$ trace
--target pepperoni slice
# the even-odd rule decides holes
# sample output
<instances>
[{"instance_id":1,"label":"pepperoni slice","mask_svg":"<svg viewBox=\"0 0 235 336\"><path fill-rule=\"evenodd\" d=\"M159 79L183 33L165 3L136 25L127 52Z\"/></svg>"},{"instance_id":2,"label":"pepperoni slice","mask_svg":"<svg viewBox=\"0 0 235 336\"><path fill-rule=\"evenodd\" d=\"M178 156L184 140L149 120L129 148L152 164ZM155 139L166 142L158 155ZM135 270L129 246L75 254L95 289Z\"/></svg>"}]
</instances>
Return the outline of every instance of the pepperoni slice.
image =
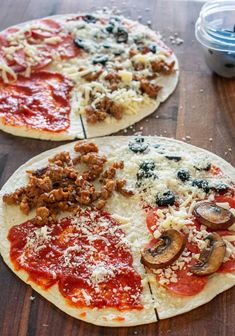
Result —
<instances>
[{"instance_id":1,"label":"pepperoni slice","mask_svg":"<svg viewBox=\"0 0 235 336\"><path fill-rule=\"evenodd\" d=\"M47 49L45 48L47 47L39 47L41 48L37 48L36 50L38 61L31 66L32 69L35 70L41 69L45 67L51 63L52 62L52 58ZM13 66L13 69L17 71L18 72L24 71L27 67L27 56L24 50L23 49L19 49L21 50L16 51L14 55L14 59L16 64L19 66L18 68Z\"/></svg>"},{"instance_id":2,"label":"pepperoni slice","mask_svg":"<svg viewBox=\"0 0 235 336\"><path fill-rule=\"evenodd\" d=\"M40 26L43 28L36 28L31 30L31 34L34 39L43 39L53 37L57 35L60 32L61 28L60 24L55 21L51 19L44 19L40 21L39 20Z\"/></svg>"},{"instance_id":3,"label":"pepperoni slice","mask_svg":"<svg viewBox=\"0 0 235 336\"><path fill-rule=\"evenodd\" d=\"M186 246L187 250L192 253L200 253L200 250L196 243L187 241Z\"/></svg>"},{"instance_id":4,"label":"pepperoni slice","mask_svg":"<svg viewBox=\"0 0 235 336\"><path fill-rule=\"evenodd\" d=\"M187 268L185 269L175 271L177 277L177 281L176 283L170 282L169 284L165 284L164 287L165 287L172 292L179 295L186 296L192 296L197 294L201 292L207 283L208 279L208 277L206 276L202 276L200 277L196 275L192 274L188 274L189 270Z\"/></svg>"},{"instance_id":5,"label":"pepperoni slice","mask_svg":"<svg viewBox=\"0 0 235 336\"><path fill-rule=\"evenodd\" d=\"M18 32L20 29L16 27L11 27L6 29L0 33L0 47L5 47L9 45L9 43L7 39L7 35L8 36L11 34Z\"/></svg>"},{"instance_id":6,"label":"pepperoni slice","mask_svg":"<svg viewBox=\"0 0 235 336\"><path fill-rule=\"evenodd\" d=\"M225 203L225 202L229 203L229 206L234 209L235 209L235 199L230 196L221 195L217 195L216 197L215 195L215 202L221 203Z\"/></svg>"},{"instance_id":7,"label":"pepperoni slice","mask_svg":"<svg viewBox=\"0 0 235 336\"><path fill-rule=\"evenodd\" d=\"M57 32L61 29L61 25L56 21L49 18L44 18L46 19L42 19L41 22L48 27L52 29L56 32Z\"/></svg>"},{"instance_id":8,"label":"pepperoni slice","mask_svg":"<svg viewBox=\"0 0 235 336\"><path fill-rule=\"evenodd\" d=\"M67 35L67 36L62 38L62 42L61 42L57 45L56 46L57 50L59 53L61 58L63 59L67 59L72 58L82 53L81 49L77 48L74 43L71 35ZM51 46L53 50L55 47L55 46Z\"/></svg>"},{"instance_id":9,"label":"pepperoni slice","mask_svg":"<svg viewBox=\"0 0 235 336\"><path fill-rule=\"evenodd\" d=\"M17 82L12 84L5 84L0 81L0 116L4 124L17 127L22 126L26 127L30 129L58 132L64 131L69 127L70 123L69 117L70 111L69 98L69 94L72 88L71 83L62 75L58 73L41 72L31 75L30 79L19 76Z\"/></svg>"},{"instance_id":10,"label":"pepperoni slice","mask_svg":"<svg viewBox=\"0 0 235 336\"><path fill-rule=\"evenodd\" d=\"M146 217L146 221L147 227L151 234L152 232L152 235L157 228L158 228L158 224L157 222L158 218L157 213L156 214L157 209L153 209L149 210Z\"/></svg>"},{"instance_id":11,"label":"pepperoni slice","mask_svg":"<svg viewBox=\"0 0 235 336\"><path fill-rule=\"evenodd\" d=\"M228 260L222 264L220 268L217 272L222 273L226 273L235 272L235 259L230 259L232 260Z\"/></svg>"}]
</instances>

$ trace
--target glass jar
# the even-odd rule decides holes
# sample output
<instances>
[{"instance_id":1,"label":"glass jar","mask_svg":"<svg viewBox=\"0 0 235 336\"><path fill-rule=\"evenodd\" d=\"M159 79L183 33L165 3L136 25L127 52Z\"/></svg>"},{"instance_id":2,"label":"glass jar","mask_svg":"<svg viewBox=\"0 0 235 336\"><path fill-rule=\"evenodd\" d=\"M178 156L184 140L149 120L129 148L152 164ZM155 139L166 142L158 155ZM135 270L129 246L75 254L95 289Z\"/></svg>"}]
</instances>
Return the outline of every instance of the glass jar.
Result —
<instances>
[{"instance_id":1,"label":"glass jar","mask_svg":"<svg viewBox=\"0 0 235 336\"><path fill-rule=\"evenodd\" d=\"M195 27L195 33L197 40L202 44L206 62L210 69L222 77L235 78L235 0L222 0L218 1L208 1L202 8Z\"/></svg>"}]
</instances>

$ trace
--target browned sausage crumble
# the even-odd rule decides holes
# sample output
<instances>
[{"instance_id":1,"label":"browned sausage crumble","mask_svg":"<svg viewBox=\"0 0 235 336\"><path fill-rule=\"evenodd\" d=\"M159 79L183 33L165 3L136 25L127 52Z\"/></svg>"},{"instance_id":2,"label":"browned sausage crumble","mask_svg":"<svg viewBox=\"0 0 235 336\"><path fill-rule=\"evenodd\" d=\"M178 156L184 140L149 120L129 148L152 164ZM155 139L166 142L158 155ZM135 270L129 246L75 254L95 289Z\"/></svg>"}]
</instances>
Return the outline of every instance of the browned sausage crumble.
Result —
<instances>
[{"instance_id":1,"label":"browned sausage crumble","mask_svg":"<svg viewBox=\"0 0 235 336\"><path fill-rule=\"evenodd\" d=\"M87 206L100 209L104 207L107 201L115 190L125 196L128 197L133 195L133 191L125 189L126 181L116 179L116 173L117 169L123 169L124 165L123 161L115 162L108 166L106 170L104 168L105 164L109 164L106 156L100 155L97 145L91 142L81 141L75 144L74 149L78 156L72 159L69 152L63 151L48 159L48 166L32 171L27 171L29 178L28 184L24 187L19 188L13 192L3 196L3 201L9 205L15 204L19 206L21 211L27 216L32 209L36 209L36 213L35 222L39 225L44 225L56 219L58 214L62 211L77 211L80 207Z\"/></svg>"},{"instance_id":2,"label":"browned sausage crumble","mask_svg":"<svg viewBox=\"0 0 235 336\"><path fill-rule=\"evenodd\" d=\"M85 111L86 111L87 122L92 123L96 123L97 121L101 121L105 119L109 116L113 116L114 118L118 120L122 118L123 112L123 106L120 104L114 102L109 98L106 96L102 98L102 100L97 103L95 108L91 106L87 107Z\"/></svg>"},{"instance_id":3,"label":"browned sausage crumble","mask_svg":"<svg viewBox=\"0 0 235 336\"><path fill-rule=\"evenodd\" d=\"M156 98L158 94L162 87L156 84L154 84L145 79L142 79L140 82L140 88L142 92L147 94L150 98Z\"/></svg>"}]
</instances>

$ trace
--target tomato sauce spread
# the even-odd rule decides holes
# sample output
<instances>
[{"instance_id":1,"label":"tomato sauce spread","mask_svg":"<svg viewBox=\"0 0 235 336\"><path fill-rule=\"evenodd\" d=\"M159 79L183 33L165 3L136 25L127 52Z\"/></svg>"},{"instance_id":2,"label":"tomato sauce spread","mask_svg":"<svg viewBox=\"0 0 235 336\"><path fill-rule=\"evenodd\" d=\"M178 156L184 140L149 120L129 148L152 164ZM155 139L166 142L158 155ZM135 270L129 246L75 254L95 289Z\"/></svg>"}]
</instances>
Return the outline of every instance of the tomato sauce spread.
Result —
<instances>
[{"instance_id":1,"label":"tomato sauce spread","mask_svg":"<svg viewBox=\"0 0 235 336\"><path fill-rule=\"evenodd\" d=\"M24 126L29 129L40 130L55 132L62 132L69 128L70 122L69 117L70 113L69 94L72 88L71 82L62 75L58 73L40 72L33 74L30 78L26 78L19 76L16 83L5 84L0 80L0 118L2 118L2 123L11 126Z\"/></svg>"},{"instance_id":2,"label":"tomato sauce spread","mask_svg":"<svg viewBox=\"0 0 235 336\"><path fill-rule=\"evenodd\" d=\"M24 269L28 274L30 279L46 290L53 285L58 284L59 291L71 305L78 307L84 307L97 308L112 307L122 310L143 308L140 302L140 296L142 291L141 278L132 265L133 261L130 249L126 243L124 233L117 222L105 211L90 211L86 210L71 218L65 218L48 226L38 226L31 220L11 228L8 237L11 245L10 256L16 270Z\"/></svg>"}]
</instances>

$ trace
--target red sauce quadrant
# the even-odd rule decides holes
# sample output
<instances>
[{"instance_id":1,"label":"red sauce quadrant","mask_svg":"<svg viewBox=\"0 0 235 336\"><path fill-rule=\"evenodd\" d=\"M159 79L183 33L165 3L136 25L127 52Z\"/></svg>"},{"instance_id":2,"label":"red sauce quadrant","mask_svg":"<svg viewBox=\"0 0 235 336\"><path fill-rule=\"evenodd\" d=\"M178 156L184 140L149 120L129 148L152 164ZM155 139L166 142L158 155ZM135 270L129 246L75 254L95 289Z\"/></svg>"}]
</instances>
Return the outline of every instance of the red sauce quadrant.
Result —
<instances>
[{"instance_id":1,"label":"red sauce quadrant","mask_svg":"<svg viewBox=\"0 0 235 336\"><path fill-rule=\"evenodd\" d=\"M55 132L61 132L66 130L70 125L70 118L69 120L70 110L69 95L72 88L71 82L62 75L58 73L40 72L31 75L29 79L19 76L16 83L6 84L0 81L0 116L3 124L11 126L24 126L29 129L40 130Z\"/></svg>"},{"instance_id":2,"label":"red sauce quadrant","mask_svg":"<svg viewBox=\"0 0 235 336\"><path fill-rule=\"evenodd\" d=\"M17 270L23 269L28 273L30 281L34 282L46 290L57 283L59 291L66 299L68 303L77 307L101 308L112 307L122 310L131 309L142 309L140 298L142 290L141 277L132 266L133 260L130 248L125 241L125 236L119 225L107 212L100 211L94 212L85 211L77 217L63 219L49 226L38 227L31 221L12 227L9 233L8 238L11 244L10 257Z\"/></svg>"}]
</instances>

